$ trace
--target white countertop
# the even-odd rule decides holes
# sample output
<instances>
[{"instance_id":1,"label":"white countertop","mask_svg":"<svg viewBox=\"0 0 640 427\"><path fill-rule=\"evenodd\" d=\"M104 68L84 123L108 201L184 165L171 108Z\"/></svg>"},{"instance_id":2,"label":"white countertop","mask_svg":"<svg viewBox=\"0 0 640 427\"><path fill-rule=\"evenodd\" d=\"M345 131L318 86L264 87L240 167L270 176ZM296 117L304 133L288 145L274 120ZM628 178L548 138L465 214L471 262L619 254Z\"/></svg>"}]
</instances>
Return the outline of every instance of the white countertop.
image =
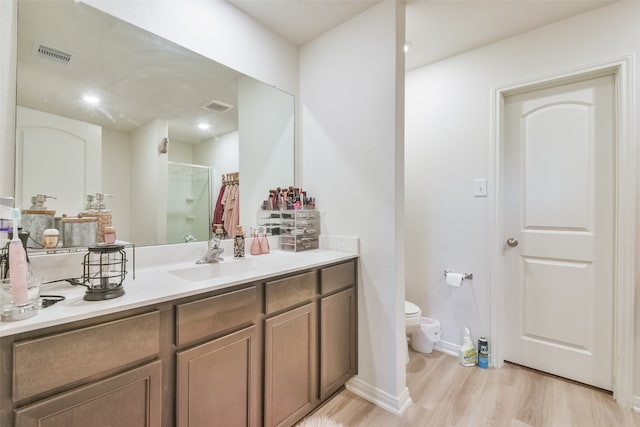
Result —
<instances>
[{"instance_id":1,"label":"white countertop","mask_svg":"<svg viewBox=\"0 0 640 427\"><path fill-rule=\"evenodd\" d=\"M73 286L65 282L60 282L42 285L41 294L65 296L65 300L40 310L34 317L18 321L0 322L0 337L91 318L99 316L174 300L232 286L333 263L358 257L357 252L319 249L296 253L278 250L274 250L268 254L255 256L247 255L245 259L237 260L227 257L221 263L196 265L195 261L171 263L135 268L135 280L130 273L123 283L125 294L120 297L103 301L87 301L83 299L85 288L81 286Z\"/></svg>"}]
</instances>

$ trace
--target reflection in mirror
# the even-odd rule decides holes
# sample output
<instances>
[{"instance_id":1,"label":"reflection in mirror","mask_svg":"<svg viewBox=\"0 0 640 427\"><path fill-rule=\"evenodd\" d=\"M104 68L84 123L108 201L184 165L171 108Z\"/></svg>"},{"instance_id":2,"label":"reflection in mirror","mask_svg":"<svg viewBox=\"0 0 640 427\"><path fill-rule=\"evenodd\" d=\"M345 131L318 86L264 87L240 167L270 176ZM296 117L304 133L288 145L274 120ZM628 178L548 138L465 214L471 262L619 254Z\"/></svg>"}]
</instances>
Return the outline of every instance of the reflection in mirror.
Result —
<instances>
[{"instance_id":1,"label":"reflection in mirror","mask_svg":"<svg viewBox=\"0 0 640 427\"><path fill-rule=\"evenodd\" d=\"M31 205L31 197L40 194L56 196L46 200L47 210L55 210L55 216L76 216L85 210L87 194L104 193L112 195L105 200L119 239L143 245L183 242L190 239L205 240L209 236L212 213L225 173L240 172L240 223L247 228L255 224L256 212L270 187L292 185L294 176L293 155L294 105L292 96L136 27L75 1L18 0L18 38L16 148L16 205L26 209Z\"/></svg>"}]
</instances>

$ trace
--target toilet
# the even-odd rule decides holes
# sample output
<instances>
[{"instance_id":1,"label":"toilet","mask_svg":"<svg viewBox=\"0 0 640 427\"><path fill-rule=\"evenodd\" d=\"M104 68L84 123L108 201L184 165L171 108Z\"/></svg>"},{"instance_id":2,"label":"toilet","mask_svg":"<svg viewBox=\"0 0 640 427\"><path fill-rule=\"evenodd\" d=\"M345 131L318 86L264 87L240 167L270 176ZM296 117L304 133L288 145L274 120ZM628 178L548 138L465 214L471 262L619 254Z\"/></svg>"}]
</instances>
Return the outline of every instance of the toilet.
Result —
<instances>
[{"instance_id":1,"label":"toilet","mask_svg":"<svg viewBox=\"0 0 640 427\"><path fill-rule=\"evenodd\" d=\"M405 301L405 324L406 334L408 338L410 335L422 321L422 312L420 308L416 305L408 301Z\"/></svg>"},{"instance_id":2,"label":"toilet","mask_svg":"<svg viewBox=\"0 0 640 427\"><path fill-rule=\"evenodd\" d=\"M405 327L407 343L406 358L406 363L410 362L409 361L409 351L408 347L411 333L415 331L421 323L422 313L421 309L416 305L410 302L405 300Z\"/></svg>"},{"instance_id":3,"label":"toilet","mask_svg":"<svg viewBox=\"0 0 640 427\"><path fill-rule=\"evenodd\" d=\"M415 304L405 300L405 327L407 339L414 351L425 353L431 353L433 349L435 342L440 341L440 322L434 319L423 317L421 309ZM407 346L406 361L408 364L409 358L409 351Z\"/></svg>"}]
</instances>

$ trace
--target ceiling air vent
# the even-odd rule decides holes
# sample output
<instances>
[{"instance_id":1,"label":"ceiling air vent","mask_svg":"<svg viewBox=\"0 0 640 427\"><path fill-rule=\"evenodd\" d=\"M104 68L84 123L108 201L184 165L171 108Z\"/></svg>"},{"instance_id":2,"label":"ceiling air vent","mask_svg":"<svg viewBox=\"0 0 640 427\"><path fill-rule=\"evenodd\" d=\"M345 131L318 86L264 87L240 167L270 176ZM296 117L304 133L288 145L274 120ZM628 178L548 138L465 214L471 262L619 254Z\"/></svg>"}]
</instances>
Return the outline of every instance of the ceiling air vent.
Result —
<instances>
[{"instance_id":1,"label":"ceiling air vent","mask_svg":"<svg viewBox=\"0 0 640 427\"><path fill-rule=\"evenodd\" d=\"M220 113L225 112L233 108L233 105L228 104L220 101L212 100L207 104L203 106L203 108L214 112Z\"/></svg>"},{"instance_id":2,"label":"ceiling air vent","mask_svg":"<svg viewBox=\"0 0 640 427\"><path fill-rule=\"evenodd\" d=\"M41 44L34 44L34 53L38 56L44 57L53 61L58 62L65 64L70 64L72 58L72 54L61 50L57 49Z\"/></svg>"}]
</instances>

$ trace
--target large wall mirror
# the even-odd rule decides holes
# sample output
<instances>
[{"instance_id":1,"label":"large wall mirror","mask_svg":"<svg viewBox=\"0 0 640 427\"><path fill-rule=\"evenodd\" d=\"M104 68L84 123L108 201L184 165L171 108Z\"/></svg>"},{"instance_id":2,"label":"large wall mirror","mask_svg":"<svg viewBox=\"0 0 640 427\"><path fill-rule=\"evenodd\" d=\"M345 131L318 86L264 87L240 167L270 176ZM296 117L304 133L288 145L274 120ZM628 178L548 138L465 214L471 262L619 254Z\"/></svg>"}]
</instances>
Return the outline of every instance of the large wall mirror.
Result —
<instances>
[{"instance_id":1,"label":"large wall mirror","mask_svg":"<svg viewBox=\"0 0 640 427\"><path fill-rule=\"evenodd\" d=\"M76 216L85 209L87 195L105 192L119 239L142 246L208 239L212 214L220 191L226 183L223 178L237 178L240 185L240 224L246 228L255 224L256 213L269 188L294 184L294 101L292 96L118 19L75 1L18 0L18 17L16 156L16 204L24 209L31 205L31 197L40 194L55 196L46 200L47 210L55 210L55 216Z\"/></svg>"}]
</instances>

